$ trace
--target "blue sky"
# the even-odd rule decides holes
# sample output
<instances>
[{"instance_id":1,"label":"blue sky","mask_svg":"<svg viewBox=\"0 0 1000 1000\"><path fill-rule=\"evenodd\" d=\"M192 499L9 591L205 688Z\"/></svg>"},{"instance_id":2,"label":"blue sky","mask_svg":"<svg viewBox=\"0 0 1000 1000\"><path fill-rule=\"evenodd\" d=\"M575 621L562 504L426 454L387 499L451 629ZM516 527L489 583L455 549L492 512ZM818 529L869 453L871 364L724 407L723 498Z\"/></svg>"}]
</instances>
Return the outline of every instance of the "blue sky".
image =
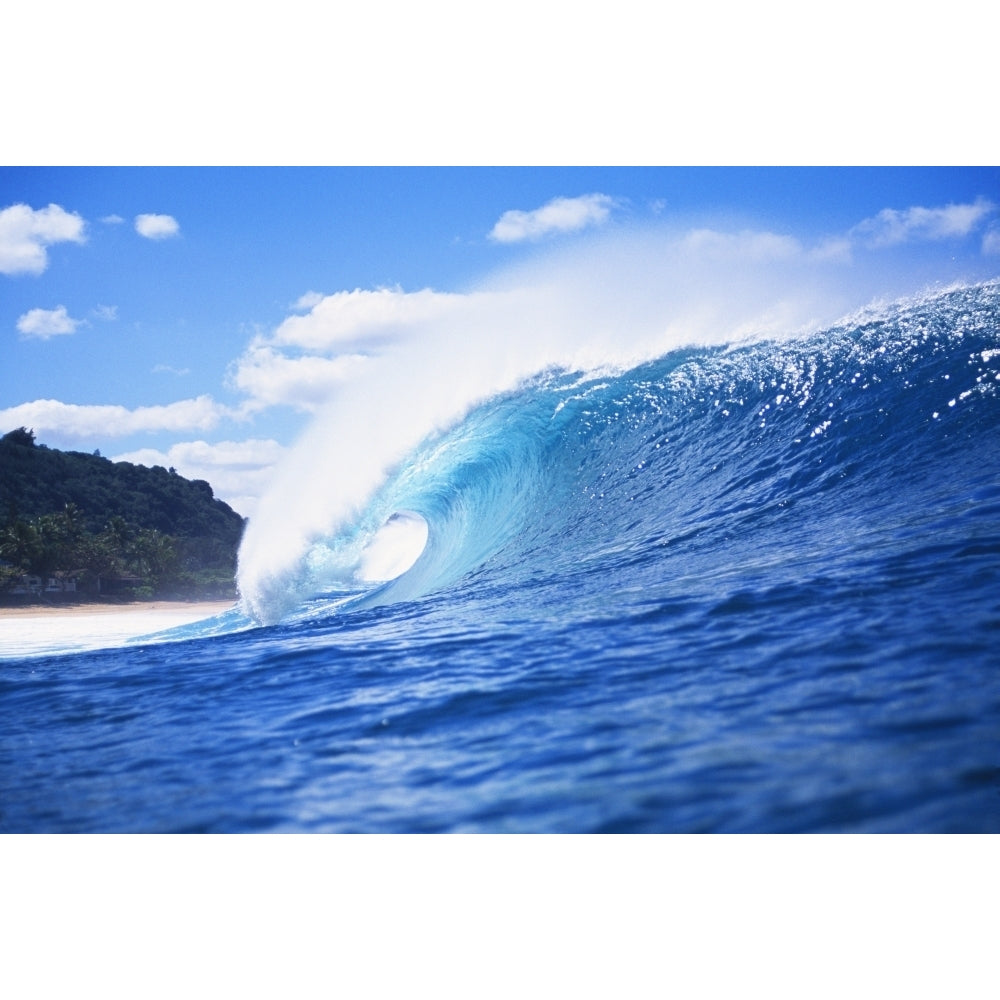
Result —
<instances>
[{"instance_id":1,"label":"blue sky","mask_svg":"<svg viewBox=\"0 0 1000 1000\"><path fill-rule=\"evenodd\" d=\"M1000 275L1000 168L777 169L687 168L54 168L0 168L0 432L29 425L43 444L176 467L184 475L206 479L242 513L251 513L273 467L328 397L335 396L390 339L439 323L481 289L547 283L561 269L609 276L591 312L629 315L643 291L650 259L714 259L705 297L735 296L750 258L782 262L783 274L757 268L753 281L786 302L788 288L823 282L823 306L814 295L808 316L788 313L787 323L832 318L875 297L913 294L931 286ZM651 295L641 321L655 323L659 302ZM464 313L466 328L480 324L480 313ZM624 260L635 279L621 279ZM662 323L678 321L665 306Z\"/></svg>"}]
</instances>

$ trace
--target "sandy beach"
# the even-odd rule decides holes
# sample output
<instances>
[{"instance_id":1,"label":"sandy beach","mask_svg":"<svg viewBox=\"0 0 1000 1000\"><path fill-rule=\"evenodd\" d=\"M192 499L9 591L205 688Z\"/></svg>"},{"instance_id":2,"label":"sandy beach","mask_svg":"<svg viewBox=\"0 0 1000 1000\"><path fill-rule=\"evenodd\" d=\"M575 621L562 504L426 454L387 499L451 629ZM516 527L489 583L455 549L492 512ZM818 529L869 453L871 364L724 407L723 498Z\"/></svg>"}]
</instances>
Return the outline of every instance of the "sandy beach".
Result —
<instances>
[{"instance_id":1,"label":"sandy beach","mask_svg":"<svg viewBox=\"0 0 1000 1000\"><path fill-rule=\"evenodd\" d=\"M180 601L154 601L123 604L84 603L69 605L6 607L0 609L0 658L32 656L50 653L71 652L120 645L133 640L214 617L235 607L235 601L186 602Z\"/></svg>"},{"instance_id":2,"label":"sandy beach","mask_svg":"<svg viewBox=\"0 0 1000 1000\"><path fill-rule=\"evenodd\" d=\"M167 613L171 616L178 614L197 614L203 618L224 612L234 606L235 600L202 602L161 600L149 602L110 603L88 602L46 605L38 604L15 606L0 606L0 620L11 618L38 618L63 617L131 613Z\"/></svg>"}]
</instances>

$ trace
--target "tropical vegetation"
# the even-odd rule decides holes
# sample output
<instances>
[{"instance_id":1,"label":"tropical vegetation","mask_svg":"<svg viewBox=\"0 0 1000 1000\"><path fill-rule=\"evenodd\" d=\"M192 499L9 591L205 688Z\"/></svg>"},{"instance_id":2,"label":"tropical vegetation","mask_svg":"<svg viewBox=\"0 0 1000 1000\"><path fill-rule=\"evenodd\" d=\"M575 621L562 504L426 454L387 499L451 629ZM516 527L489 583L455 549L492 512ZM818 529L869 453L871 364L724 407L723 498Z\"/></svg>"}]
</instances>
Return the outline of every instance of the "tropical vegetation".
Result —
<instances>
[{"instance_id":1,"label":"tropical vegetation","mask_svg":"<svg viewBox=\"0 0 1000 1000\"><path fill-rule=\"evenodd\" d=\"M38 592L39 585L25 586L33 578L52 594L72 593L77 599L105 597L224 598L235 596L235 559L244 524L243 518L215 496L208 482L182 478L175 470L111 461L98 455L52 449L36 443L33 432L22 427L0 437L0 596L12 600L16 594Z\"/></svg>"}]
</instances>

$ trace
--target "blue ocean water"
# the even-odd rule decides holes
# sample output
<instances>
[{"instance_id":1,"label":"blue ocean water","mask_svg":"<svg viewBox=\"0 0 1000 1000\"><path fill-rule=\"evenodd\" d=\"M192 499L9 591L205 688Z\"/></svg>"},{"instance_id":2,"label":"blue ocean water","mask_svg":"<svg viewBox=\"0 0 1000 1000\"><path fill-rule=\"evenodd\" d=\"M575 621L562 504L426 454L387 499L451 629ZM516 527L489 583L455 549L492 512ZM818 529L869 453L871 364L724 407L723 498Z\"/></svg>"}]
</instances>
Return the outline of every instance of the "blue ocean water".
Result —
<instances>
[{"instance_id":1,"label":"blue ocean water","mask_svg":"<svg viewBox=\"0 0 1000 1000\"><path fill-rule=\"evenodd\" d=\"M999 831L1000 815L1000 282L987 282L865 312L835 327L799 337L679 350L625 371L544 373L475 407L458 425L429 437L387 476L353 520L313 544L274 614L250 593L242 611L122 648L26 658L8 649L0 660L0 829L7 831L515 831L610 832ZM426 544L412 568L387 584L356 568L384 523Z\"/></svg>"}]
</instances>

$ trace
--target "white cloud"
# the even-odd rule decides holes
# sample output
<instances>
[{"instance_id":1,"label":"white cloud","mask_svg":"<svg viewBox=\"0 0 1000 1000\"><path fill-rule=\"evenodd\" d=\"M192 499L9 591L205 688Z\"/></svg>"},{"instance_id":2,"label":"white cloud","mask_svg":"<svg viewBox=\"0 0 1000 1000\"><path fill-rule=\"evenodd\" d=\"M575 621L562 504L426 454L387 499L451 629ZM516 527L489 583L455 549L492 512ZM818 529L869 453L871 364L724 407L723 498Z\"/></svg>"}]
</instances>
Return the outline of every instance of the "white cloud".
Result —
<instances>
[{"instance_id":1,"label":"white cloud","mask_svg":"<svg viewBox=\"0 0 1000 1000\"><path fill-rule=\"evenodd\" d=\"M368 360L362 355L350 354L329 358L312 355L290 358L263 341L255 341L231 369L228 381L231 386L247 394L251 398L244 406L245 411L250 412L273 406L285 405L301 411L312 411L329 399L332 392L362 366Z\"/></svg>"},{"instance_id":2,"label":"white cloud","mask_svg":"<svg viewBox=\"0 0 1000 1000\"><path fill-rule=\"evenodd\" d=\"M321 292L309 291L302 295L296 302L292 304L291 308L297 310L309 310L322 301L324 297Z\"/></svg>"},{"instance_id":3,"label":"white cloud","mask_svg":"<svg viewBox=\"0 0 1000 1000\"><path fill-rule=\"evenodd\" d=\"M993 226L983 235L982 248L982 253L986 255L1000 254L1000 226Z\"/></svg>"},{"instance_id":4,"label":"white cloud","mask_svg":"<svg viewBox=\"0 0 1000 1000\"><path fill-rule=\"evenodd\" d=\"M916 206L904 210L884 209L875 216L858 224L852 232L861 237L872 247L887 246L915 240L934 240L966 236L996 209L996 205L984 198L978 198L974 203L952 204L935 208Z\"/></svg>"},{"instance_id":5,"label":"white cloud","mask_svg":"<svg viewBox=\"0 0 1000 1000\"><path fill-rule=\"evenodd\" d=\"M117 225L125 222L124 218L116 214L112 214L107 216L102 217L99 221L105 224L112 225Z\"/></svg>"},{"instance_id":6,"label":"white cloud","mask_svg":"<svg viewBox=\"0 0 1000 1000\"><path fill-rule=\"evenodd\" d=\"M428 288L411 293L397 289L384 289L343 291L327 296L310 293L295 303L299 308L311 304L309 314L288 316L270 336L257 336L229 370L228 385L250 397L242 409L247 413L273 406L288 406L301 411L313 411L328 401L336 389L359 373L372 357L386 352L399 338L411 337L413 329L442 323L485 293L469 295L436 292Z\"/></svg>"},{"instance_id":7,"label":"white cloud","mask_svg":"<svg viewBox=\"0 0 1000 1000\"><path fill-rule=\"evenodd\" d=\"M172 237L178 235L180 228L178 222L171 215L153 214L140 214L135 217L135 228L137 233L146 238L157 240Z\"/></svg>"},{"instance_id":8,"label":"white cloud","mask_svg":"<svg viewBox=\"0 0 1000 1000\"><path fill-rule=\"evenodd\" d=\"M65 306L61 305L51 311L40 308L33 309L22 315L18 320L16 326L23 337L31 337L45 340L57 335L73 334L82 321L70 317Z\"/></svg>"},{"instance_id":9,"label":"white cloud","mask_svg":"<svg viewBox=\"0 0 1000 1000\"><path fill-rule=\"evenodd\" d=\"M531 211L511 210L504 213L489 234L489 238L499 242L506 243L540 239L551 234L577 231L586 227L605 223L616 204L616 200L607 195L595 193L574 198L558 197L539 208Z\"/></svg>"},{"instance_id":10,"label":"white cloud","mask_svg":"<svg viewBox=\"0 0 1000 1000\"><path fill-rule=\"evenodd\" d=\"M269 483L273 469L286 453L286 449L272 439L250 439L242 441L226 441L210 444L202 440L176 443L165 452L152 449L143 449L115 456L113 460L174 469L185 478L206 480L212 485L215 495L228 503L242 515L251 517L256 508L257 500Z\"/></svg>"},{"instance_id":11,"label":"white cloud","mask_svg":"<svg viewBox=\"0 0 1000 1000\"><path fill-rule=\"evenodd\" d=\"M323 350L350 345L375 337L383 338L402 327L442 317L465 297L461 295L437 292L427 289L412 293L383 288L384 289L343 291L319 298L306 316L290 316L278 327L271 339L271 343L313 350Z\"/></svg>"},{"instance_id":12,"label":"white cloud","mask_svg":"<svg viewBox=\"0 0 1000 1000\"><path fill-rule=\"evenodd\" d=\"M67 212L58 205L52 204L43 209L35 210L24 204L16 204L0 211L0 273L9 274L26 273L39 275L47 268L48 260L45 246L66 241L80 243L85 242L85 222L79 215Z\"/></svg>"},{"instance_id":13,"label":"white cloud","mask_svg":"<svg viewBox=\"0 0 1000 1000\"><path fill-rule=\"evenodd\" d=\"M49 399L37 400L0 410L0 428L24 426L33 428L41 439L47 437L64 441L75 441L97 438L125 437L136 433L204 431L213 428L222 418L233 415L208 395L169 404L131 409L117 405L87 405L69 404Z\"/></svg>"},{"instance_id":14,"label":"white cloud","mask_svg":"<svg viewBox=\"0 0 1000 1000\"><path fill-rule=\"evenodd\" d=\"M92 315L101 320L112 321L118 319L116 305L109 306L103 305L99 305L92 310Z\"/></svg>"}]
</instances>

